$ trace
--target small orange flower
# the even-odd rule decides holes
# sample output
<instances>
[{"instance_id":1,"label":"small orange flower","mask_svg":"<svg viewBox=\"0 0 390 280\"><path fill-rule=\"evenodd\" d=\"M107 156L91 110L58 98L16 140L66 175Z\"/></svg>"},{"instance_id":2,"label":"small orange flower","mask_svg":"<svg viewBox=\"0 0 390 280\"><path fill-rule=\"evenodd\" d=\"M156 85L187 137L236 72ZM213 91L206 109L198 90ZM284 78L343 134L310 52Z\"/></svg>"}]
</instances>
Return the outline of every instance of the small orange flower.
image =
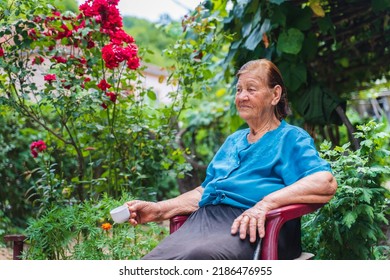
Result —
<instances>
[{"instance_id":1,"label":"small orange flower","mask_svg":"<svg viewBox=\"0 0 390 280\"><path fill-rule=\"evenodd\" d=\"M106 231L110 230L112 227L113 226L109 223L103 223L101 226L102 229Z\"/></svg>"}]
</instances>

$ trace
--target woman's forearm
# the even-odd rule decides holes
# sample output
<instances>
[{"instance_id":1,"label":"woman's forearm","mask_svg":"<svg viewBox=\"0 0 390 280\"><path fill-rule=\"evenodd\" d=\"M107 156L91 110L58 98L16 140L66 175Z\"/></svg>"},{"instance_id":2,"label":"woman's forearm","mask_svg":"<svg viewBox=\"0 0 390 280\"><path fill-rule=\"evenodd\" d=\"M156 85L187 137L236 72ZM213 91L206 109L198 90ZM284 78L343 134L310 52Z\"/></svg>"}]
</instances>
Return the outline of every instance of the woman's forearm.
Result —
<instances>
[{"instance_id":1,"label":"woman's forearm","mask_svg":"<svg viewBox=\"0 0 390 280\"><path fill-rule=\"evenodd\" d=\"M195 211L199 208L198 204L200 200L203 193L203 187L200 186L192 190L182 194L177 197L170 199L158 202L157 203L160 209L159 220L166 220L176 215L183 215L190 214Z\"/></svg>"}]
</instances>

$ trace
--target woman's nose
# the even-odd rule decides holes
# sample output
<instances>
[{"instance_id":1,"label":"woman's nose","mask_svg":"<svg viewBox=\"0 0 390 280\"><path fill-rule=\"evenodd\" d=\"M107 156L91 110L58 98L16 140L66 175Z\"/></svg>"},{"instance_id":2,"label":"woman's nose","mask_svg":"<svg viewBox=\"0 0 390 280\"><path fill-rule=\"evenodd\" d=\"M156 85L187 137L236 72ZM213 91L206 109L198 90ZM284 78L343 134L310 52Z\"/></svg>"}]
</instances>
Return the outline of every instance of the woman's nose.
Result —
<instances>
[{"instance_id":1,"label":"woman's nose","mask_svg":"<svg viewBox=\"0 0 390 280\"><path fill-rule=\"evenodd\" d=\"M238 94L237 93L236 98L239 100L247 100L249 96L247 91L243 90Z\"/></svg>"}]
</instances>

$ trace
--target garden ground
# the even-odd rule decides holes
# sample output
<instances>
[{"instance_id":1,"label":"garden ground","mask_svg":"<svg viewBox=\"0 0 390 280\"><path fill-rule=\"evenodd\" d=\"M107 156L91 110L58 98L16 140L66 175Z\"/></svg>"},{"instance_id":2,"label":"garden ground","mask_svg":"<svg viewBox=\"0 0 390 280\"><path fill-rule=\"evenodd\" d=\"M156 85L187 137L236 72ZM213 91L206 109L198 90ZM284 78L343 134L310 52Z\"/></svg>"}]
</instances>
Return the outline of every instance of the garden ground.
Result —
<instances>
[{"instance_id":1,"label":"garden ground","mask_svg":"<svg viewBox=\"0 0 390 280\"><path fill-rule=\"evenodd\" d=\"M13 256L12 248L10 248L6 247L8 248L0 248L0 260L12 260Z\"/></svg>"}]
</instances>

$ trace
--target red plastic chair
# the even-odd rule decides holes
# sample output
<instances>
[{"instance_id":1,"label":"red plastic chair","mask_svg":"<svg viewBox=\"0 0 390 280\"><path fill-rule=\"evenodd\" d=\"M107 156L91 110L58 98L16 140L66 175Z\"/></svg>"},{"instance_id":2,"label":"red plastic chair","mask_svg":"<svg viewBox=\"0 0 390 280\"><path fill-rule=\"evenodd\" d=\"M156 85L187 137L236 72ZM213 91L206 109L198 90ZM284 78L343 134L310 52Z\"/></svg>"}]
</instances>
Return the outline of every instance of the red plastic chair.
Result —
<instances>
[{"instance_id":1,"label":"red plastic chair","mask_svg":"<svg viewBox=\"0 0 390 280\"><path fill-rule=\"evenodd\" d=\"M288 205L271 211L267 214L266 223L266 232L262 242L260 255L260 259L265 260L278 260L278 238L280 230L283 224L288 221L302 216L313 212L322 207L325 204L294 204L292 205ZM176 216L170 219L170 233L172 233L178 229L186 220L189 216ZM313 255L309 253L303 253L299 259L310 259Z\"/></svg>"}]
</instances>

